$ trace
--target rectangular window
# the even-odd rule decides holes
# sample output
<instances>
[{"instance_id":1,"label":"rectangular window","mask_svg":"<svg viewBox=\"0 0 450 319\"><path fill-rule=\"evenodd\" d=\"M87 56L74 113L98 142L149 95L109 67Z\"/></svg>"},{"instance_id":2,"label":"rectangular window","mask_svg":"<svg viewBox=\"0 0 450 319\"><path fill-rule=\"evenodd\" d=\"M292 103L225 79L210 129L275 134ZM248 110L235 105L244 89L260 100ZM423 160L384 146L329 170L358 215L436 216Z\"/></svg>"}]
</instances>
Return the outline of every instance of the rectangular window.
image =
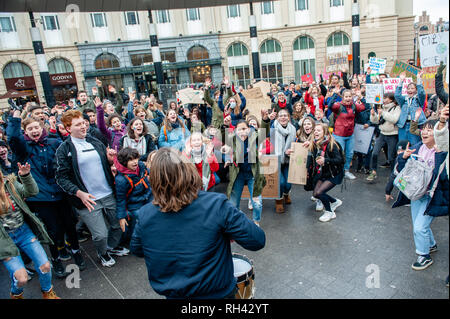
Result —
<instances>
[{"instance_id":1,"label":"rectangular window","mask_svg":"<svg viewBox=\"0 0 450 319\"><path fill-rule=\"evenodd\" d=\"M191 9L186 9L187 19L189 21L193 21L200 20L200 13L198 8L189 8Z\"/></svg>"},{"instance_id":2,"label":"rectangular window","mask_svg":"<svg viewBox=\"0 0 450 319\"><path fill-rule=\"evenodd\" d=\"M344 0L330 0L330 7L335 7L344 6Z\"/></svg>"},{"instance_id":3,"label":"rectangular window","mask_svg":"<svg viewBox=\"0 0 450 319\"><path fill-rule=\"evenodd\" d=\"M295 0L295 10L298 11L308 10L309 8L308 0Z\"/></svg>"},{"instance_id":4,"label":"rectangular window","mask_svg":"<svg viewBox=\"0 0 450 319\"><path fill-rule=\"evenodd\" d=\"M282 71L282 64L283 63L279 62L278 63L274 63L262 64L262 78L267 81L271 83L275 83L277 81L283 82L281 81L283 81L282 76L283 78Z\"/></svg>"},{"instance_id":5,"label":"rectangular window","mask_svg":"<svg viewBox=\"0 0 450 319\"><path fill-rule=\"evenodd\" d=\"M301 77L306 74L311 73L314 79L315 77L315 59L303 59L305 60L295 61L294 62L295 74L295 78L296 82L301 82Z\"/></svg>"},{"instance_id":6,"label":"rectangular window","mask_svg":"<svg viewBox=\"0 0 450 319\"><path fill-rule=\"evenodd\" d=\"M229 70L230 78L233 82L243 86L245 89L248 84L250 84L250 71L249 66L238 66L236 67L230 67Z\"/></svg>"},{"instance_id":7,"label":"rectangular window","mask_svg":"<svg viewBox=\"0 0 450 319\"><path fill-rule=\"evenodd\" d=\"M156 12L156 19L158 24L166 23L170 23L170 18L169 11L167 10L159 10L157 11Z\"/></svg>"},{"instance_id":8,"label":"rectangular window","mask_svg":"<svg viewBox=\"0 0 450 319\"><path fill-rule=\"evenodd\" d=\"M227 6L227 10L228 18L231 18L240 17L240 6L238 5L229 5L231 6Z\"/></svg>"},{"instance_id":9,"label":"rectangular window","mask_svg":"<svg viewBox=\"0 0 450 319\"><path fill-rule=\"evenodd\" d=\"M262 15L267 14L273 14L274 12L274 6L273 1L266 1L261 3L261 13Z\"/></svg>"},{"instance_id":10,"label":"rectangular window","mask_svg":"<svg viewBox=\"0 0 450 319\"><path fill-rule=\"evenodd\" d=\"M106 17L105 13L91 13L91 17L92 27L105 27L107 26Z\"/></svg>"},{"instance_id":11,"label":"rectangular window","mask_svg":"<svg viewBox=\"0 0 450 319\"><path fill-rule=\"evenodd\" d=\"M44 30L58 30L60 29L58 19L56 15L52 16L43 16L43 22Z\"/></svg>"},{"instance_id":12,"label":"rectangular window","mask_svg":"<svg viewBox=\"0 0 450 319\"><path fill-rule=\"evenodd\" d=\"M0 32L16 32L16 28L14 20L14 17L10 16L11 17L0 17Z\"/></svg>"},{"instance_id":13,"label":"rectangular window","mask_svg":"<svg viewBox=\"0 0 450 319\"><path fill-rule=\"evenodd\" d=\"M128 25L138 25L139 23L139 19L138 15L136 11L132 11L128 12L124 12L125 20L125 24Z\"/></svg>"}]
</instances>

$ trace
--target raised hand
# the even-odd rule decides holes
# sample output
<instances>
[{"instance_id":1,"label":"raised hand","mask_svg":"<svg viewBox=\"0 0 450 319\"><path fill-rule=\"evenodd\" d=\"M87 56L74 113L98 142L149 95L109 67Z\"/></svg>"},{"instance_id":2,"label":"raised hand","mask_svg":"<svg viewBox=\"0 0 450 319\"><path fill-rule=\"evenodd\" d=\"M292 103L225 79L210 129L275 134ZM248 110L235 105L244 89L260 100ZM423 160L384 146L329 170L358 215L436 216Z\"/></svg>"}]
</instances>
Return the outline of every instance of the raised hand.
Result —
<instances>
[{"instance_id":1,"label":"raised hand","mask_svg":"<svg viewBox=\"0 0 450 319\"><path fill-rule=\"evenodd\" d=\"M405 71L403 72L399 75L399 77L402 83L406 78L406 72Z\"/></svg>"},{"instance_id":2,"label":"raised hand","mask_svg":"<svg viewBox=\"0 0 450 319\"><path fill-rule=\"evenodd\" d=\"M96 81L95 79L96 83L96 85L99 87L103 86L102 85L102 81L100 80L96 77Z\"/></svg>"},{"instance_id":3,"label":"raised hand","mask_svg":"<svg viewBox=\"0 0 450 319\"><path fill-rule=\"evenodd\" d=\"M406 159L407 159L417 150L415 149L409 149L410 145L409 141L408 143L405 151L403 154L403 158Z\"/></svg>"},{"instance_id":4,"label":"raised hand","mask_svg":"<svg viewBox=\"0 0 450 319\"><path fill-rule=\"evenodd\" d=\"M21 164L22 163L18 162L18 172L19 176L24 176L30 173L31 168L29 163L25 163L25 165L21 165Z\"/></svg>"},{"instance_id":5,"label":"raised hand","mask_svg":"<svg viewBox=\"0 0 450 319\"><path fill-rule=\"evenodd\" d=\"M94 100L94 104L97 108L98 106L102 106L102 104L103 104L98 96L97 97L96 96Z\"/></svg>"}]
</instances>

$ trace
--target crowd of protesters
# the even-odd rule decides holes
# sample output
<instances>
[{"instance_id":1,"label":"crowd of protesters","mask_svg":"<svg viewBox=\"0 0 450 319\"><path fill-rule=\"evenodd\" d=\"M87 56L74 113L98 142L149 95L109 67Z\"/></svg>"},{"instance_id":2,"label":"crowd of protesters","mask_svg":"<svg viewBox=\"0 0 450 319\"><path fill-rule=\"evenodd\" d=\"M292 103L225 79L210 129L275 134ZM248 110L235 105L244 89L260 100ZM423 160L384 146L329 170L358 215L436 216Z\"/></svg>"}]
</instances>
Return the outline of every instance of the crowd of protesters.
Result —
<instances>
[{"instance_id":1,"label":"crowd of protesters","mask_svg":"<svg viewBox=\"0 0 450 319\"><path fill-rule=\"evenodd\" d=\"M60 279L68 276L61 262L71 259L83 270L87 267L80 251L80 242L92 239L101 266L112 267L118 257L128 255L139 209L153 200L151 172L158 149L169 148L177 152L194 166L193 172L199 175L201 191L214 192L219 183L227 184L226 193L230 203L239 210L243 190L246 185L250 194L248 206L253 212L253 222L259 228L263 210L262 190L267 183L261 169L265 154L276 154L280 161L280 195L275 201L275 212L282 214L292 202L290 196L292 185L288 183L289 159L293 151L292 143L302 143L308 150L306 191L311 191L321 222L329 222L337 217L336 211L344 202L326 193L345 180L353 180L357 177L350 171L366 174L367 187L376 182L380 153L384 152L385 163L380 166L391 169L391 176L386 186L386 201L393 200L392 194L394 179L412 155L417 155L433 169L433 179L425 187L434 189L418 200L410 201L401 192L393 207L410 204L417 258L412 267L415 271L427 268L433 261L430 255L438 249L430 227L434 217L448 214L448 96L443 87L442 64L436 76L436 95L426 97L420 73L416 82L408 85L407 96L402 95L402 84L406 77L405 72L400 75L401 83L394 94L385 94L382 105L370 105L365 98L366 84L379 82L388 75L371 76L370 70L364 75L333 74L328 81L306 83L272 84L270 92L271 108L261 110L261 114L251 114L246 107L245 88L232 83L225 77L222 83L213 84L209 78L199 89L204 91L204 104L195 105L170 102L167 108L155 97L130 93L126 99L110 84L105 94L102 81L97 80L91 94L79 90L76 103L57 103L53 108L33 103L18 105L10 99L10 110L4 112L0 134L0 258L11 276L11 298L23 298L23 288L29 277L38 274L44 298L58 298L52 288L51 273ZM356 124L376 128L368 154L354 153L354 132ZM185 194L179 193L160 205L174 208L178 205L171 200L183 200ZM48 245L50 253L49 259L41 245ZM162 195L166 185L157 185ZM27 265L32 261L37 268L33 269ZM158 170L167 168L158 163Z\"/></svg>"}]
</instances>

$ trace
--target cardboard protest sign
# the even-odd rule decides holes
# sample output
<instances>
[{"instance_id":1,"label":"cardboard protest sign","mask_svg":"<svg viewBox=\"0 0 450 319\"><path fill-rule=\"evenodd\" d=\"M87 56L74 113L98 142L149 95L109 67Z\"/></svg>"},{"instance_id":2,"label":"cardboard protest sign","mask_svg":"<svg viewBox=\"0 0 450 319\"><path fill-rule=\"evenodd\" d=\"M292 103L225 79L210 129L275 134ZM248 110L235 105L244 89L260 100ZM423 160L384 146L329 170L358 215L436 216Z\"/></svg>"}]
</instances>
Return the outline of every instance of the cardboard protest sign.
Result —
<instances>
[{"instance_id":1,"label":"cardboard protest sign","mask_svg":"<svg viewBox=\"0 0 450 319\"><path fill-rule=\"evenodd\" d=\"M397 60L394 63L394 64L390 73L390 78L395 78L399 76L402 72L406 72L407 77L411 77L415 83L417 80L417 76L421 69L408 64Z\"/></svg>"},{"instance_id":2,"label":"cardboard protest sign","mask_svg":"<svg viewBox=\"0 0 450 319\"><path fill-rule=\"evenodd\" d=\"M264 81L260 81L254 84L253 83L253 88L260 88L263 95L263 96L267 96L267 93L269 93L271 89L271 83Z\"/></svg>"},{"instance_id":3,"label":"cardboard protest sign","mask_svg":"<svg viewBox=\"0 0 450 319\"><path fill-rule=\"evenodd\" d=\"M348 69L349 64L348 60L348 56L340 56L332 57L328 56L326 60L326 72L336 72Z\"/></svg>"},{"instance_id":4,"label":"cardboard protest sign","mask_svg":"<svg viewBox=\"0 0 450 319\"><path fill-rule=\"evenodd\" d=\"M421 67L429 67L438 66L441 61L447 64L448 55L449 51L449 31L445 32L442 32L420 36L419 39L420 53Z\"/></svg>"},{"instance_id":5,"label":"cardboard protest sign","mask_svg":"<svg viewBox=\"0 0 450 319\"><path fill-rule=\"evenodd\" d=\"M354 149L353 147L354 152L358 152L363 154L367 154L369 150L372 140L374 133L375 127L371 126L364 130L364 126L360 124L356 124L354 130Z\"/></svg>"},{"instance_id":6,"label":"cardboard protest sign","mask_svg":"<svg viewBox=\"0 0 450 319\"><path fill-rule=\"evenodd\" d=\"M308 150L307 148L303 147L302 143L292 143L291 146L293 152L290 157L290 160L288 176L288 183L302 185L306 185L307 179L307 170L306 166L307 162Z\"/></svg>"},{"instance_id":7,"label":"cardboard protest sign","mask_svg":"<svg viewBox=\"0 0 450 319\"><path fill-rule=\"evenodd\" d=\"M262 192L262 198L267 199L280 199L280 184L279 180L280 164L279 157L276 155L264 155L260 160L261 173L265 176L266 180L266 185ZM250 194L247 186L245 186L243 190L241 198L250 198Z\"/></svg>"},{"instance_id":8,"label":"cardboard protest sign","mask_svg":"<svg viewBox=\"0 0 450 319\"><path fill-rule=\"evenodd\" d=\"M249 115L253 115L256 116L259 121L261 121L261 110L265 109L270 111L272 104L270 100L271 99L267 99L263 98L265 99L251 100L246 100L246 107L249 111Z\"/></svg>"},{"instance_id":9,"label":"cardboard protest sign","mask_svg":"<svg viewBox=\"0 0 450 319\"><path fill-rule=\"evenodd\" d=\"M438 66L433 66L435 67L427 67L423 68L424 74L422 75L423 85L425 90L427 94L436 94L435 81L435 77L437 72ZM448 85L449 84L444 81L444 87L448 92Z\"/></svg>"},{"instance_id":10,"label":"cardboard protest sign","mask_svg":"<svg viewBox=\"0 0 450 319\"><path fill-rule=\"evenodd\" d=\"M380 74L385 72L385 71L387 60L373 57L371 57L369 61L369 67L370 67L372 71L371 74L376 75Z\"/></svg>"},{"instance_id":11,"label":"cardboard protest sign","mask_svg":"<svg viewBox=\"0 0 450 319\"><path fill-rule=\"evenodd\" d=\"M242 94L243 94L246 99L261 99L264 97L262 91L260 87L256 87L256 88L249 89L247 90L243 90Z\"/></svg>"},{"instance_id":12,"label":"cardboard protest sign","mask_svg":"<svg viewBox=\"0 0 450 319\"><path fill-rule=\"evenodd\" d=\"M177 94L177 100L180 100L182 105L189 104L204 104L207 103L203 100L204 96L204 92L199 90L195 90L191 88L184 88L186 89L179 90Z\"/></svg>"},{"instance_id":13,"label":"cardboard protest sign","mask_svg":"<svg viewBox=\"0 0 450 319\"><path fill-rule=\"evenodd\" d=\"M400 83L400 78L387 78L383 80L383 85L384 93L395 93L396 89ZM412 78L406 78L403 84L402 93L402 95L406 96L407 94L407 86L411 83L413 82Z\"/></svg>"},{"instance_id":14,"label":"cardboard protest sign","mask_svg":"<svg viewBox=\"0 0 450 319\"><path fill-rule=\"evenodd\" d=\"M301 77L301 81L303 82L307 82L311 84L313 81L314 83L314 79L311 73L307 73L309 74L306 74L302 76Z\"/></svg>"},{"instance_id":15,"label":"cardboard protest sign","mask_svg":"<svg viewBox=\"0 0 450 319\"><path fill-rule=\"evenodd\" d=\"M383 102L383 84L366 84L366 102L370 104L382 104Z\"/></svg>"}]
</instances>

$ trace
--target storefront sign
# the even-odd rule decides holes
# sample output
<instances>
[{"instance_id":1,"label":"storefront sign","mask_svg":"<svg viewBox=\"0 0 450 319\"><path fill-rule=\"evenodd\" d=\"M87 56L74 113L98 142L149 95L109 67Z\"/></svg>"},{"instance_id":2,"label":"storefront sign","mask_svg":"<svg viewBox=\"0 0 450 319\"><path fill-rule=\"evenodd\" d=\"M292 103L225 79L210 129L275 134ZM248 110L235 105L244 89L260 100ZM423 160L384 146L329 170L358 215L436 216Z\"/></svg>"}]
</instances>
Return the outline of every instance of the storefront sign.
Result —
<instances>
[{"instance_id":1,"label":"storefront sign","mask_svg":"<svg viewBox=\"0 0 450 319\"><path fill-rule=\"evenodd\" d=\"M5 79L5 82L7 90L17 90L32 89L36 88L36 86L33 75L28 77L14 78Z\"/></svg>"},{"instance_id":2,"label":"storefront sign","mask_svg":"<svg viewBox=\"0 0 450 319\"><path fill-rule=\"evenodd\" d=\"M66 73L54 74L50 75L50 81L52 86L57 86L69 84L76 84L76 77L74 72L70 72L72 73Z\"/></svg>"}]
</instances>

